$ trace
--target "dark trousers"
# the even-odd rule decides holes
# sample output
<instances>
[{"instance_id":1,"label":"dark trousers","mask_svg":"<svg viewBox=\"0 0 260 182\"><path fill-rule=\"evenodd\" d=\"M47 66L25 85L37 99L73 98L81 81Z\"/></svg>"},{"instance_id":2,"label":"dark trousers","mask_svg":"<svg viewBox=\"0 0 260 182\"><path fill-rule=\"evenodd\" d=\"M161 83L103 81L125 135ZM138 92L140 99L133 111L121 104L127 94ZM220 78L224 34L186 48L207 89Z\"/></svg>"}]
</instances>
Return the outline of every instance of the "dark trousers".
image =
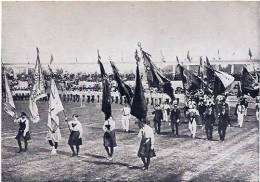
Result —
<instances>
[{"instance_id":1,"label":"dark trousers","mask_svg":"<svg viewBox=\"0 0 260 182\"><path fill-rule=\"evenodd\" d=\"M172 133L174 134L174 129L176 130L176 134L178 137L178 129L179 123L175 122L171 122Z\"/></svg>"},{"instance_id":2,"label":"dark trousers","mask_svg":"<svg viewBox=\"0 0 260 182\"><path fill-rule=\"evenodd\" d=\"M150 157L144 158L146 157L141 157L141 159L143 163L145 168L148 169L150 162Z\"/></svg>"},{"instance_id":3,"label":"dark trousers","mask_svg":"<svg viewBox=\"0 0 260 182\"><path fill-rule=\"evenodd\" d=\"M219 126L218 129L219 136L221 141L224 141L226 132L226 128L228 127L225 126Z\"/></svg>"},{"instance_id":4,"label":"dark trousers","mask_svg":"<svg viewBox=\"0 0 260 182\"><path fill-rule=\"evenodd\" d=\"M154 121L154 127L157 134L160 134L161 128L161 121Z\"/></svg>"},{"instance_id":5,"label":"dark trousers","mask_svg":"<svg viewBox=\"0 0 260 182\"><path fill-rule=\"evenodd\" d=\"M52 140L49 140L49 144L53 147L54 146L56 150L58 146L58 142L54 142L54 145Z\"/></svg>"},{"instance_id":6,"label":"dark trousers","mask_svg":"<svg viewBox=\"0 0 260 182\"><path fill-rule=\"evenodd\" d=\"M23 151L22 150L22 145L20 140L17 140L19 148L19 152ZM24 151L27 151L28 144L27 140L24 140L24 149L25 147Z\"/></svg>"},{"instance_id":7,"label":"dark trousers","mask_svg":"<svg viewBox=\"0 0 260 182\"><path fill-rule=\"evenodd\" d=\"M213 126L207 126L206 124L205 128L207 139L210 140L212 139L213 130Z\"/></svg>"},{"instance_id":8,"label":"dark trousers","mask_svg":"<svg viewBox=\"0 0 260 182\"><path fill-rule=\"evenodd\" d=\"M109 157L112 157L113 155L113 147L109 147L106 147L105 145L105 149ZM110 152L109 149L109 148L110 148Z\"/></svg>"}]
</instances>

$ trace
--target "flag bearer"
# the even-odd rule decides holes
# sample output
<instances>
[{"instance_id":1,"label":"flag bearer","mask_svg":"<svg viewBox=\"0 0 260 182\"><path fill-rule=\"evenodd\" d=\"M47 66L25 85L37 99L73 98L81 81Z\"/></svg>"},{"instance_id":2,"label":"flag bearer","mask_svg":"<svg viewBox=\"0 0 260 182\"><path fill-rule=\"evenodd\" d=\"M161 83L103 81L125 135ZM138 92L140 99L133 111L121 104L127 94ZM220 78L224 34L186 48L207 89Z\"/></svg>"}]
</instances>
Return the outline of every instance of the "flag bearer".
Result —
<instances>
[{"instance_id":1,"label":"flag bearer","mask_svg":"<svg viewBox=\"0 0 260 182\"><path fill-rule=\"evenodd\" d=\"M72 157L77 156L79 156L79 146L82 145L82 140L83 130L82 125L78 119L78 115L77 114L73 114L72 116L73 120L69 121L68 123L70 131L71 131L70 136L68 142L69 145L72 151L73 152ZM76 146L76 152L75 154L74 145Z\"/></svg>"},{"instance_id":2,"label":"flag bearer","mask_svg":"<svg viewBox=\"0 0 260 182\"><path fill-rule=\"evenodd\" d=\"M140 146L138 152L138 157L140 157L144 165L142 169L144 170L148 170L150 162L150 158L154 157L156 156L154 150L154 143L155 139L154 138L154 134L153 130L150 126L146 124L146 119L143 120L138 122L140 129L138 136L140 138L141 138Z\"/></svg>"},{"instance_id":3,"label":"flag bearer","mask_svg":"<svg viewBox=\"0 0 260 182\"><path fill-rule=\"evenodd\" d=\"M240 127L242 127L244 119L245 113L246 108L245 107L242 101L241 101L237 107L237 111L238 123Z\"/></svg>"},{"instance_id":4,"label":"flag bearer","mask_svg":"<svg viewBox=\"0 0 260 182\"><path fill-rule=\"evenodd\" d=\"M189 109L189 124L188 126L191 133L191 137L194 138L196 137L197 124L197 120L199 113L197 109L193 108L191 109Z\"/></svg>"},{"instance_id":5,"label":"flag bearer","mask_svg":"<svg viewBox=\"0 0 260 182\"><path fill-rule=\"evenodd\" d=\"M22 152L22 151L26 152L28 147L28 140L32 139L31 138L29 130L29 119L28 119L26 114L25 112L21 112L21 113L20 117L16 117L16 120L15 118L14 122L19 124L19 128L17 136L14 138L16 139L18 143L19 149L18 153ZM21 141L24 141L24 149L23 151L22 146Z\"/></svg>"},{"instance_id":6,"label":"flag bearer","mask_svg":"<svg viewBox=\"0 0 260 182\"><path fill-rule=\"evenodd\" d=\"M170 118L171 122L170 124L171 124L172 131L173 135L175 135L174 130L175 127L176 131L176 136L178 136L178 128L180 121L180 117L181 115L180 110L177 105L178 104L174 104L174 107L172 111L171 112Z\"/></svg>"},{"instance_id":7,"label":"flag bearer","mask_svg":"<svg viewBox=\"0 0 260 182\"><path fill-rule=\"evenodd\" d=\"M50 121L51 126L48 126L49 129L48 130L46 138L52 148L51 155L56 155L57 153L58 142L61 140L61 133L58 125L56 124L59 123L59 117L57 115L53 115L51 119L51 123Z\"/></svg>"},{"instance_id":8,"label":"flag bearer","mask_svg":"<svg viewBox=\"0 0 260 182\"><path fill-rule=\"evenodd\" d=\"M226 131L227 126L230 125L230 121L229 116L227 112L226 106L224 105L223 104L220 114L219 112L219 117L218 130L219 136L221 141L224 142Z\"/></svg>"},{"instance_id":9,"label":"flag bearer","mask_svg":"<svg viewBox=\"0 0 260 182\"><path fill-rule=\"evenodd\" d=\"M129 132L129 127L130 113L130 107L126 104L125 104L122 110L122 125L123 129L125 132Z\"/></svg>"},{"instance_id":10,"label":"flag bearer","mask_svg":"<svg viewBox=\"0 0 260 182\"><path fill-rule=\"evenodd\" d=\"M107 158L108 160L112 160L114 149L117 145L116 141L115 126L115 122L111 116L109 119L104 122L103 128L104 134L103 138L104 142L103 144L107 153L108 157Z\"/></svg>"},{"instance_id":11,"label":"flag bearer","mask_svg":"<svg viewBox=\"0 0 260 182\"><path fill-rule=\"evenodd\" d=\"M206 108L205 114L204 118L205 126L206 135L208 140L212 140L213 128L213 126L215 122L215 117L213 107L212 105L207 105Z\"/></svg>"}]
</instances>

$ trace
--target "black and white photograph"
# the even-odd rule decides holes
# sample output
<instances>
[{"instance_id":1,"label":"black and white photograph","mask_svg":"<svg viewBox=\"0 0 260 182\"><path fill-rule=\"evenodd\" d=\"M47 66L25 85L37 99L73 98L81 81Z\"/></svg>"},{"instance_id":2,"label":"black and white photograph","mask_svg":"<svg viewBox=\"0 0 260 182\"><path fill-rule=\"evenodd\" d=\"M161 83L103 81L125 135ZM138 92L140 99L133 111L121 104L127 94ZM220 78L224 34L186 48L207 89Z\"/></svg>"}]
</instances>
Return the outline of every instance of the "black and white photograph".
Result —
<instances>
[{"instance_id":1,"label":"black and white photograph","mask_svg":"<svg viewBox=\"0 0 260 182\"><path fill-rule=\"evenodd\" d=\"M1 95L1 181L8 182L50 181L123 182L181 182L185 181L200 182L259 182L259 132L260 110L260 2L256 1L124 1L1 1L1 8Z\"/></svg>"}]
</instances>

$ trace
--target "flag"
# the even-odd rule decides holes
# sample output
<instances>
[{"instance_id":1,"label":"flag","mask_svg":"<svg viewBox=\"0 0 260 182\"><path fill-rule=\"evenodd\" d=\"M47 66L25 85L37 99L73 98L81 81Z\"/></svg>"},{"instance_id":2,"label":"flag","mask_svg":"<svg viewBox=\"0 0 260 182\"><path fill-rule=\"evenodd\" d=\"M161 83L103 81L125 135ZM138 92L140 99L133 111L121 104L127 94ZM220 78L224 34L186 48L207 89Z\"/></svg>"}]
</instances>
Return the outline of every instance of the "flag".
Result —
<instances>
[{"instance_id":1,"label":"flag","mask_svg":"<svg viewBox=\"0 0 260 182\"><path fill-rule=\"evenodd\" d=\"M241 82L242 95L248 94L252 97L254 98L259 95L260 85L257 81L253 76L253 75L250 74L246 68L247 67L243 67Z\"/></svg>"},{"instance_id":2,"label":"flag","mask_svg":"<svg viewBox=\"0 0 260 182\"><path fill-rule=\"evenodd\" d=\"M64 110L62 103L60 99L60 98L56 84L54 80L55 79L51 79L50 91L49 108L48 117L48 121L47 125L48 127L51 131L56 130L57 127L59 127L59 119L57 115L60 112Z\"/></svg>"},{"instance_id":3,"label":"flag","mask_svg":"<svg viewBox=\"0 0 260 182\"><path fill-rule=\"evenodd\" d=\"M7 77L5 70L4 73L4 77L5 83L4 81L5 87L5 99L3 104L4 106L4 111L9 115L12 117L14 117L15 113L15 108L16 110L15 105L13 99L13 98L10 88Z\"/></svg>"},{"instance_id":4,"label":"flag","mask_svg":"<svg viewBox=\"0 0 260 182\"><path fill-rule=\"evenodd\" d=\"M189 50L187 53L187 59L190 63L191 62L191 58L189 54Z\"/></svg>"},{"instance_id":5,"label":"flag","mask_svg":"<svg viewBox=\"0 0 260 182\"><path fill-rule=\"evenodd\" d=\"M234 79L234 77L233 76L221 71L218 71L214 69L213 68L210 64L208 59L206 59L207 63L206 70L207 79L205 87L205 91L208 92L209 92L215 96L216 98L217 96L218 95L223 94L227 88L229 86L233 83Z\"/></svg>"},{"instance_id":6,"label":"flag","mask_svg":"<svg viewBox=\"0 0 260 182\"><path fill-rule=\"evenodd\" d=\"M29 101L29 111L31 115L31 119L33 123L38 123L40 120L38 109L36 102L36 100L33 100L30 96Z\"/></svg>"},{"instance_id":7,"label":"flag","mask_svg":"<svg viewBox=\"0 0 260 182\"><path fill-rule=\"evenodd\" d=\"M50 64L50 66L53 62L53 55L51 55Z\"/></svg>"},{"instance_id":8,"label":"flag","mask_svg":"<svg viewBox=\"0 0 260 182\"><path fill-rule=\"evenodd\" d=\"M131 104L131 98L133 97L133 93L130 87L121 79L117 68L113 62L111 60L110 63L114 74L114 78L117 83L119 92L121 96L125 96L127 100L127 102L130 106Z\"/></svg>"},{"instance_id":9,"label":"flag","mask_svg":"<svg viewBox=\"0 0 260 182\"><path fill-rule=\"evenodd\" d=\"M202 57L200 57L200 64L198 70L198 77L202 78L203 81L203 64Z\"/></svg>"},{"instance_id":10,"label":"flag","mask_svg":"<svg viewBox=\"0 0 260 182\"><path fill-rule=\"evenodd\" d=\"M166 63L165 57L163 55L162 50L160 51L161 55L161 59L163 63Z\"/></svg>"},{"instance_id":11,"label":"flag","mask_svg":"<svg viewBox=\"0 0 260 182\"><path fill-rule=\"evenodd\" d=\"M99 49L98 52L98 63L100 66L101 77L104 78L106 75L104 67L101 61L101 56L99 54Z\"/></svg>"},{"instance_id":12,"label":"flag","mask_svg":"<svg viewBox=\"0 0 260 182\"><path fill-rule=\"evenodd\" d=\"M39 55L39 49L37 48L36 47L37 51L37 57L36 62L34 76L33 74L34 82L33 89L32 89L30 97L34 100L37 101L37 100L46 96L47 96L46 93L44 85L44 79L41 65Z\"/></svg>"},{"instance_id":13,"label":"flag","mask_svg":"<svg viewBox=\"0 0 260 182\"><path fill-rule=\"evenodd\" d=\"M136 75L136 81L135 90L133 98L133 101L131 107L131 114L140 120L141 120L146 118L148 109L147 108L147 104L145 98L144 91L142 83L140 76L139 70L139 66L137 62Z\"/></svg>"},{"instance_id":14,"label":"flag","mask_svg":"<svg viewBox=\"0 0 260 182\"><path fill-rule=\"evenodd\" d=\"M138 51L136 49L135 54L135 58L138 63L140 62L140 57L138 55Z\"/></svg>"},{"instance_id":15,"label":"flag","mask_svg":"<svg viewBox=\"0 0 260 182\"><path fill-rule=\"evenodd\" d=\"M141 49L143 57L143 62L145 69L145 70L147 77L148 84L150 87L154 87L158 88L158 90L162 89L164 93L165 93L170 96L170 97L172 101L176 99L175 98L173 92L173 88L172 88L170 80L166 78L156 66L152 63L151 59L151 55L142 50Z\"/></svg>"},{"instance_id":16,"label":"flag","mask_svg":"<svg viewBox=\"0 0 260 182\"><path fill-rule=\"evenodd\" d=\"M40 120L37 106L36 102L37 100L46 96L47 96L46 93L44 85L44 79L41 66L39 55L39 50L40 49L36 48L37 53L37 57L36 61L35 70L33 77L34 79L34 83L29 100L29 109L31 114L32 120L35 123L39 122Z\"/></svg>"},{"instance_id":17,"label":"flag","mask_svg":"<svg viewBox=\"0 0 260 182\"><path fill-rule=\"evenodd\" d=\"M101 109L103 113L104 111L105 116L105 120L109 119L110 118L112 113L111 108L111 90L108 78L106 72L105 74L105 70L101 61L101 58L98 50L98 65L99 63L101 73L102 81L103 92L102 97L102 105Z\"/></svg>"},{"instance_id":18,"label":"flag","mask_svg":"<svg viewBox=\"0 0 260 182\"><path fill-rule=\"evenodd\" d=\"M178 57L179 56L176 56L176 60L179 65L180 63Z\"/></svg>"},{"instance_id":19,"label":"flag","mask_svg":"<svg viewBox=\"0 0 260 182\"><path fill-rule=\"evenodd\" d=\"M200 78L190 71L186 69L182 66L179 64L178 63L177 67L179 70L183 84L184 89L187 95L189 93L195 92L201 88L202 80Z\"/></svg>"},{"instance_id":20,"label":"flag","mask_svg":"<svg viewBox=\"0 0 260 182\"><path fill-rule=\"evenodd\" d=\"M249 51L248 54L250 58L251 61L252 56L253 56L250 48L249 47Z\"/></svg>"}]
</instances>

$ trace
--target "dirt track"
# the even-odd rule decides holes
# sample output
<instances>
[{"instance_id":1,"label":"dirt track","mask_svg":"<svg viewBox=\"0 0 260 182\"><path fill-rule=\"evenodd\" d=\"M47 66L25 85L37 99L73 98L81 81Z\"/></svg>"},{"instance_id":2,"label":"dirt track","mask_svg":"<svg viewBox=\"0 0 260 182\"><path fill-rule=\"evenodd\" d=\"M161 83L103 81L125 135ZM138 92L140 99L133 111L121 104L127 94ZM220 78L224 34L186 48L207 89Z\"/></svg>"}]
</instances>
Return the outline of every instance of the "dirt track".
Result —
<instances>
[{"instance_id":1,"label":"dirt track","mask_svg":"<svg viewBox=\"0 0 260 182\"><path fill-rule=\"evenodd\" d=\"M259 175L258 168L259 158L259 124L256 120L255 115L255 110L250 109L243 128L236 127L236 122L232 120L233 126L227 129L226 139L224 143L217 141L219 140L216 126L214 129L214 141L207 141L204 131L198 125L198 138L194 139L190 138L187 124L181 124L179 132L181 136L177 138L170 136L170 129L167 123L163 123L162 134L156 136L155 148L157 157L151 159L151 164L149 170L144 172L140 168L142 164L141 160L136 155L139 144L139 140L137 137L138 130L133 121L130 125L132 133L125 133L120 130L121 126L120 113L120 105L113 105L113 115L116 121L117 130L117 140L118 146L115 151L113 162L110 162L105 159L106 154L102 144L102 140L103 132L101 128L104 116L96 104L90 104L83 108L79 108L79 104L64 104L66 112L69 116L76 111L79 115L84 127L83 145L81 148L81 157L70 157L71 152L67 143L69 132L64 121L61 125L63 140L59 145L58 151L59 155L55 156L50 156L50 148L45 140L47 104L42 102L39 106L42 120L39 124L31 124L30 128L32 135L32 139L29 144L29 152L20 154L16 153L18 149L15 138L17 127L3 111L2 120L2 180L7 181L116 181L205 181L258 181ZM20 111L24 105L20 103L16 103L17 109ZM60 118L65 118L62 114Z\"/></svg>"}]
</instances>

